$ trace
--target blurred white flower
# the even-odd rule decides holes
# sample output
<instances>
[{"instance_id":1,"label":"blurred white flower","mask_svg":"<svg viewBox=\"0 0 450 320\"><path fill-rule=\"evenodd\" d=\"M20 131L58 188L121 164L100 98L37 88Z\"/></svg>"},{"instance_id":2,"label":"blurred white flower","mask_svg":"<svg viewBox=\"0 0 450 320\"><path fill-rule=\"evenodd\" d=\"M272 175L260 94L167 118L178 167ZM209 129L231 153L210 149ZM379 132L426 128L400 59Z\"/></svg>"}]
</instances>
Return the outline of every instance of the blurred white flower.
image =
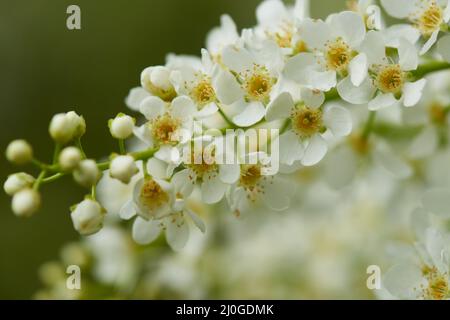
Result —
<instances>
[{"instance_id":1,"label":"blurred white flower","mask_svg":"<svg viewBox=\"0 0 450 320\"><path fill-rule=\"evenodd\" d=\"M10 162L18 165L22 165L27 163L31 161L33 157L33 150L30 144L24 140L21 139L10 142L6 150L6 157Z\"/></svg>"}]
</instances>

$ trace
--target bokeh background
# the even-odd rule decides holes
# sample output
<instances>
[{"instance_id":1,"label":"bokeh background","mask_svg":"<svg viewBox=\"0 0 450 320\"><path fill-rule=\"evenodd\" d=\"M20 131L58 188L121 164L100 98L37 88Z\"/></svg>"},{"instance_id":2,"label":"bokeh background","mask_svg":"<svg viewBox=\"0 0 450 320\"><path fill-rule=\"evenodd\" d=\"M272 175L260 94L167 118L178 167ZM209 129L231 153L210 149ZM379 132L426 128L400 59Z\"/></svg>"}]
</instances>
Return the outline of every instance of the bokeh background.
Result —
<instances>
[{"instance_id":1,"label":"bokeh background","mask_svg":"<svg viewBox=\"0 0 450 320\"><path fill-rule=\"evenodd\" d=\"M255 22L254 11L260 0L135 0L131 1L81 0L74 1L60 0L18 0L0 2L0 104L0 150L4 151L9 141L16 138L24 138L32 143L38 158L46 161L51 155L53 146L47 132L48 122L54 113L75 110L84 116L88 125L85 147L89 155L97 157L105 155L116 146L109 136L106 121L125 108L124 99L130 88L138 85L140 72L146 66L164 63L165 56L168 52L191 54L198 54L203 45L207 30L219 24L219 16L225 12L232 16L239 28L252 26ZM79 238L71 225L68 207L82 197L85 191L73 184L61 181L45 187L43 209L31 219L22 220L14 216L10 209L10 200L4 193L0 194L0 299L29 299L40 286L37 273L38 267L46 261L57 259L61 245ZM313 0L311 6L313 17L323 17L344 7L345 0ZM66 7L74 3L81 7L82 30L69 31L66 27ZM8 165L3 156L0 162L0 177L3 182L8 174L18 169Z\"/></svg>"}]
</instances>

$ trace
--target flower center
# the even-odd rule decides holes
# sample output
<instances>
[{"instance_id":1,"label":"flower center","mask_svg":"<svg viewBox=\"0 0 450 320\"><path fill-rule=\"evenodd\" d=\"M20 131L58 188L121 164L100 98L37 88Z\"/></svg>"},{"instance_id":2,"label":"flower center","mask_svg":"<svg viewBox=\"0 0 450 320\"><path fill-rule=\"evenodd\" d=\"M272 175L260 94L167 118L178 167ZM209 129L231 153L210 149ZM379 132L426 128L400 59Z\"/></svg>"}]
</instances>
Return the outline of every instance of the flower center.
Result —
<instances>
[{"instance_id":1,"label":"flower center","mask_svg":"<svg viewBox=\"0 0 450 320\"><path fill-rule=\"evenodd\" d=\"M200 152L192 151L190 157L190 163L186 164L189 169L195 174L195 177L190 177L190 179L199 179L201 180L205 178L210 178L215 177L218 171L218 166L215 160L215 151L208 152L204 149Z\"/></svg>"},{"instance_id":2,"label":"flower center","mask_svg":"<svg viewBox=\"0 0 450 320\"><path fill-rule=\"evenodd\" d=\"M147 179L144 183L141 189L140 194L140 200L143 206L144 206L151 211L156 209L160 207L166 203L168 203L169 198L168 194L164 191L158 183L152 179Z\"/></svg>"},{"instance_id":3,"label":"flower center","mask_svg":"<svg viewBox=\"0 0 450 320\"><path fill-rule=\"evenodd\" d=\"M341 71L346 69L348 65L352 58L352 51L348 45L341 38L337 38L336 41L326 44L327 50L326 55L327 67L328 69L337 71Z\"/></svg>"},{"instance_id":4,"label":"flower center","mask_svg":"<svg viewBox=\"0 0 450 320\"><path fill-rule=\"evenodd\" d=\"M243 83L244 89L247 93L247 98L251 100L263 101L269 98L269 95L274 82L267 69L263 66L255 65L252 71L245 74Z\"/></svg>"},{"instance_id":5,"label":"flower center","mask_svg":"<svg viewBox=\"0 0 450 320\"><path fill-rule=\"evenodd\" d=\"M294 132L301 137L309 137L318 132L322 129L323 125L322 116L322 111L319 109L312 109L305 106L301 106L294 109L291 114L291 119Z\"/></svg>"},{"instance_id":6,"label":"flower center","mask_svg":"<svg viewBox=\"0 0 450 320\"><path fill-rule=\"evenodd\" d=\"M259 182L262 177L261 170L261 166L256 164L252 165L242 165L241 168L241 172L240 177L239 184L246 189L251 190L255 189L258 185Z\"/></svg>"},{"instance_id":7,"label":"flower center","mask_svg":"<svg viewBox=\"0 0 450 320\"><path fill-rule=\"evenodd\" d=\"M433 123L440 125L444 125L446 122L446 116L447 114L445 109L441 104L437 103L434 103L429 106L428 110L430 119Z\"/></svg>"},{"instance_id":8,"label":"flower center","mask_svg":"<svg viewBox=\"0 0 450 320\"><path fill-rule=\"evenodd\" d=\"M200 79L192 89L191 92L191 98L201 106L203 106L215 100L215 96L216 97L214 88L212 86L210 79L206 76L202 76Z\"/></svg>"},{"instance_id":9,"label":"flower center","mask_svg":"<svg viewBox=\"0 0 450 320\"><path fill-rule=\"evenodd\" d=\"M439 29L443 22L443 12L442 8L433 1L426 10L424 10L420 16L417 21L417 26L418 28L424 36L429 36L435 31Z\"/></svg>"},{"instance_id":10,"label":"flower center","mask_svg":"<svg viewBox=\"0 0 450 320\"><path fill-rule=\"evenodd\" d=\"M398 93L402 88L404 83L405 77L405 73L401 69L400 65L396 64L391 64L393 65L388 65L383 67L378 73L376 79L376 85L382 92L387 93Z\"/></svg>"},{"instance_id":11,"label":"flower center","mask_svg":"<svg viewBox=\"0 0 450 320\"><path fill-rule=\"evenodd\" d=\"M153 121L151 126L151 130L153 137L161 143L166 144L170 144L175 143L178 139L176 133L181 124L179 120L172 118L168 113L158 117Z\"/></svg>"}]
</instances>

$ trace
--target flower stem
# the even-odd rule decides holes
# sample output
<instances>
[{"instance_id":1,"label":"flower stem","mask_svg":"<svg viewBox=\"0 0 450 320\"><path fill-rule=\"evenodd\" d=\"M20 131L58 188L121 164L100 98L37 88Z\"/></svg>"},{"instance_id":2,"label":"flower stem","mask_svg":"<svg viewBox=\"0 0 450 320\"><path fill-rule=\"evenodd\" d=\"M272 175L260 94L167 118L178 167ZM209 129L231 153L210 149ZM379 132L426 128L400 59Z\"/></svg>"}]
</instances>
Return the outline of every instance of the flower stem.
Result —
<instances>
[{"instance_id":1,"label":"flower stem","mask_svg":"<svg viewBox=\"0 0 450 320\"><path fill-rule=\"evenodd\" d=\"M80 137L78 140L77 138L76 145L79 149L81 153L83 159L86 159L87 157L82 145L81 141Z\"/></svg>"},{"instance_id":2,"label":"flower stem","mask_svg":"<svg viewBox=\"0 0 450 320\"><path fill-rule=\"evenodd\" d=\"M411 72L411 76L412 75L414 79L412 80L417 80L422 78L430 73L443 70L450 69L450 63L442 61L433 61L422 64L416 70L412 71Z\"/></svg>"},{"instance_id":3,"label":"flower stem","mask_svg":"<svg viewBox=\"0 0 450 320\"><path fill-rule=\"evenodd\" d=\"M47 171L45 169L41 171L33 186L33 189L37 191L38 190L46 175Z\"/></svg>"},{"instance_id":4,"label":"flower stem","mask_svg":"<svg viewBox=\"0 0 450 320\"><path fill-rule=\"evenodd\" d=\"M119 149L120 154L122 155L126 154L126 150L125 143L123 139L119 139L118 141Z\"/></svg>"},{"instance_id":5,"label":"flower stem","mask_svg":"<svg viewBox=\"0 0 450 320\"><path fill-rule=\"evenodd\" d=\"M42 180L41 184L45 184L53 182L67 175L67 173L57 173L53 175L43 179Z\"/></svg>"},{"instance_id":6,"label":"flower stem","mask_svg":"<svg viewBox=\"0 0 450 320\"><path fill-rule=\"evenodd\" d=\"M374 127L374 124L376 116L376 111L370 111L369 116L367 120L363 130L362 137L363 140L367 140L369 137Z\"/></svg>"}]
</instances>

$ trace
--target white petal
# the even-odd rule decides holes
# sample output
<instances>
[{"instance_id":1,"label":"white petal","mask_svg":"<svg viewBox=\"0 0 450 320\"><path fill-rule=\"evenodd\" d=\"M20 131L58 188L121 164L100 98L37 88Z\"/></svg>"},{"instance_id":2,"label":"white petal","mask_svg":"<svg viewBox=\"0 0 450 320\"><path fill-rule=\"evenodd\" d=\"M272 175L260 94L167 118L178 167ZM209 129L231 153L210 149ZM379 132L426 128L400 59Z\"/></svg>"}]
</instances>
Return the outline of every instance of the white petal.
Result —
<instances>
[{"instance_id":1,"label":"white petal","mask_svg":"<svg viewBox=\"0 0 450 320\"><path fill-rule=\"evenodd\" d=\"M405 39L414 45L418 41L421 36L421 34L419 30L410 24L397 24L387 28L383 32L386 44L386 46L394 48L398 48L400 45L400 40Z\"/></svg>"},{"instance_id":2,"label":"white petal","mask_svg":"<svg viewBox=\"0 0 450 320\"><path fill-rule=\"evenodd\" d=\"M230 73L226 71L222 71L214 81L214 87L216 91L217 96L220 101L225 104L231 104L236 101L243 97L243 92L239 84L234 76Z\"/></svg>"},{"instance_id":3,"label":"white petal","mask_svg":"<svg viewBox=\"0 0 450 320\"><path fill-rule=\"evenodd\" d=\"M350 134L352 130L352 120L350 112L346 109L340 106L334 105L329 107L325 110L324 117L324 123L327 128L330 129L333 134L337 137L341 137L346 136Z\"/></svg>"},{"instance_id":4,"label":"white petal","mask_svg":"<svg viewBox=\"0 0 450 320\"><path fill-rule=\"evenodd\" d=\"M326 153L327 153L328 147L326 142L318 133L311 138L307 147L306 148L305 153L302 159L301 158L301 163L305 166L312 166L316 164L321 160L322 160Z\"/></svg>"},{"instance_id":5,"label":"white petal","mask_svg":"<svg viewBox=\"0 0 450 320\"><path fill-rule=\"evenodd\" d=\"M299 160L303 157L304 153L304 149L299 138L292 130L288 130L288 131L281 135L279 139L279 160L280 162L288 165L292 165L295 161Z\"/></svg>"},{"instance_id":6,"label":"white petal","mask_svg":"<svg viewBox=\"0 0 450 320\"><path fill-rule=\"evenodd\" d=\"M430 212L440 216L443 218L450 218L450 190L446 189L433 189L426 191L422 198L422 204L425 209Z\"/></svg>"},{"instance_id":7,"label":"white petal","mask_svg":"<svg viewBox=\"0 0 450 320\"><path fill-rule=\"evenodd\" d=\"M385 51L385 41L383 36L381 32L377 31L369 31L366 36L363 42L359 51L365 53L368 59L369 65L374 64L378 64L383 63L386 56Z\"/></svg>"},{"instance_id":8,"label":"white petal","mask_svg":"<svg viewBox=\"0 0 450 320\"><path fill-rule=\"evenodd\" d=\"M159 222L157 220L153 220L147 221L137 216L133 224L132 231L132 236L135 241L139 244L143 245L148 244L155 240L159 235L161 230L159 226Z\"/></svg>"},{"instance_id":9,"label":"white petal","mask_svg":"<svg viewBox=\"0 0 450 320\"><path fill-rule=\"evenodd\" d=\"M254 60L252 56L246 49L242 48L237 48L233 46L228 46L223 49L222 54L222 60L225 65L231 70L239 73L251 70L253 68Z\"/></svg>"},{"instance_id":10,"label":"white petal","mask_svg":"<svg viewBox=\"0 0 450 320\"><path fill-rule=\"evenodd\" d=\"M146 119L150 120L154 119L164 113L165 107L165 102L158 97L154 96L149 96L143 100L140 106L140 111L146 118Z\"/></svg>"},{"instance_id":11,"label":"white petal","mask_svg":"<svg viewBox=\"0 0 450 320\"><path fill-rule=\"evenodd\" d=\"M449 22L450 18L450 0L447 0L445 5L445 9L443 15L443 21L447 23Z\"/></svg>"},{"instance_id":12,"label":"white petal","mask_svg":"<svg viewBox=\"0 0 450 320\"><path fill-rule=\"evenodd\" d=\"M308 70L318 67L317 61L315 55L311 53L301 53L289 58L286 62L286 64L283 72L287 79L292 80L298 83L303 84L308 84Z\"/></svg>"},{"instance_id":13,"label":"white petal","mask_svg":"<svg viewBox=\"0 0 450 320\"><path fill-rule=\"evenodd\" d=\"M223 197L227 188L227 184L223 183L218 177L212 177L208 179L205 179L201 185L202 201L208 204L213 204L219 202Z\"/></svg>"},{"instance_id":14,"label":"white petal","mask_svg":"<svg viewBox=\"0 0 450 320\"><path fill-rule=\"evenodd\" d=\"M211 116L217 112L218 111L218 107L216 103L214 102L213 102L206 105L197 112L195 116L197 117L195 118L205 118Z\"/></svg>"},{"instance_id":15,"label":"white petal","mask_svg":"<svg viewBox=\"0 0 450 320\"><path fill-rule=\"evenodd\" d=\"M386 273L383 278L383 286L393 295L398 298L403 299L414 299L419 292L413 288L417 288L420 284L422 280L422 273L420 268L413 264L409 264L403 263L395 265L390 269Z\"/></svg>"},{"instance_id":16,"label":"white petal","mask_svg":"<svg viewBox=\"0 0 450 320\"><path fill-rule=\"evenodd\" d=\"M371 80L367 77L359 87L354 86L350 78L351 77L347 77L340 81L337 87L337 90L341 98L346 101L353 104L363 104L368 103L374 94L376 89L373 85Z\"/></svg>"},{"instance_id":17,"label":"white petal","mask_svg":"<svg viewBox=\"0 0 450 320\"><path fill-rule=\"evenodd\" d=\"M418 63L418 56L416 47L408 41L404 39L400 39L399 42L398 55L399 53L399 64L404 71L409 71L417 69Z\"/></svg>"},{"instance_id":18,"label":"white petal","mask_svg":"<svg viewBox=\"0 0 450 320\"><path fill-rule=\"evenodd\" d=\"M283 92L272 101L270 103L267 108L267 111L265 117L266 121L271 121L279 119L284 119L288 118L291 110L294 106L294 102L292 98L291 94L287 93L288 92Z\"/></svg>"},{"instance_id":19,"label":"white petal","mask_svg":"<svg viewBox=\"0 0 450 320\"><path fill-rule=\"evenodd\" d=\"M414 159L420 159L431 155L437 150L438 142L438 135L435 128L430 125L420 132L414 139L409 148L409 156Z\"/></svg>"},{"instance_id":20,"label":"white petal","mask_svg":"<svg viewBox=\"0 0 450 320\"><path fill-rule=\"evenodd\" d=\"M436 43L440 30L435 30L431 35L422 48L420 52L420 55L422 55L428 52L435 43Z\"/></svg>"},{"instance_id":21,"label":"white petal","mask_svg":"<svg viewBox=\"0 0 450 320\"><path fill-rule=\"evenodd\" d=\"M221 181L228 184L232 184L236 182L239 178L240 174L240 168L239 164L235 163L237 164L224 164L220 165L219 170L219 176Z\"/></svg>"},{"instance_id":22,"label":"white petal","mask_svg":"<svg viewBox=\"0 0 450 320\"><path fill-rule=\"evenodd\" d=\"M404 85L403 92L403 103L405 107L411 107L416 105L420 100L422 96L422 93L427 81L426 79L421 79L417 81L412 83L407 83Z\"/></svg>"},{"instance_id":23,"label":"white petal","mask_svg":"<svg viewBox=\"0 0 450 320\"><path fill-rule=\"evenodd\" d=\"M160 179L165 179L169 178L168 171L168 166L167 162L166 162L154 157L153 157L147 161L147 169L150 175L153 177Z\"/></svg>"},{"instance_id":24,"label":"white petal","mask_svg":"<svg viewBox=\"0 0 450 320\"><path fill-rule=\"evenodd\" d=\"M266 27L277 27L280 22L287 16L287 11L282 1L276 0L265 0L257 7L256 11L256 15L258 23L259 24Z\"/></svg>"},{"instance_id":25,"label":"white petal","mask_svg":"<svg viewBox=\"0 0 450 320\"><path fill-rule=\"evenodd\" d=\"M139 127L135 127L133 130L133 134L139 139L145 143L150 147L152 147L154 142L153 139L153 137L150 129L149 128L148 124L143 124L143 125Z\"/></svg>"},{"instance_id":26,"label":"white petal","mask_svg":"<svg viewBox=\"0 0 450 320\"><path fill-rule=\"evenodd\" d=\"M207 232L206 231L206 227L205 224L200 217L190 210L186 210L186 212L190 217L197 228L203 233Z\"/></svg>"},{"instance_id":27,"label":"white petal","mask_svg":"<svg viewBox=\"0 0 450 320\"><path fill-rule=\"evenodd\" d=\"M184 197L188 197L192 192L194 188L194 183L192 182L192 178L190 178L191 173L188 169L184 169L174 174L171 181L174 185L175 193L181 193Z\"/></svg>"},{"instance_id":28,"label":"white petal","mask_svg":"<svg viewBox=\"0 0 450 320\"><path fill-rule=\"evenodd\" d=\"M379 110L394 105L397 101L392 93L387 93L385 94L380 92L374 99L369 102L368 106L369 110L376 111L374 110Z\"/></svg>"},{"instance_id":29,"label":"white petal","mask_svg":"<svg viewBox=\"0 0 450 320\"><path fill-rule=\"evenodd\" d=\"M180 218L176 219L175 222L172 222L171 218L168 218L169 222L167 223L166 236L167 241L170 246L174 251L178 251L184 248L188 240L189 236L189 229L188 225L184 219Z\"/></svg>"},{"instance_id":30,"label":"white petal","mask_svg":"<svg viewBox=\"0 0 450 320\"><path fill-rule=\"evenodd\" d=\"M401 19L406 18L412 13L414 12L415 8L415 3L417 2L410 0L381 0L382 5L389 15L393 17Z\"/></svg>"},{"instance_id":31,"label":"white petal","mask_svg":"<svg viewBox=\"0 0 450 320\"><path fill-rule=\"evenodd\" d=\"M330 28L328 24L320 20L314 20L307 18L302 23L299 29L300 31L300 36L302 40L306 43L309 50L315 50L313 49L323 50L326 43L331 38L332 34Z\"/></svg>"},{"instance_id":32,"label":"white petal","mask_svg":"<svg viewBox=\"0 0 450 320\"><path fill-rule=\"evenodd\" d=\"M326 92L336 86L337 79L336 72L334 71L325 71L323 72L319 71L311 70L309 72L309 80L307 84L308 85L314 89Z\"/></svg>"},{"instance_id":33,"label":"white petal","mask_svg":"<svg viewBox=\"0 0 450 320\"><path fill-rule=\"evenodd\" d=\"M192 117L197 110L192 100L186 96L182 96L175 98L172 102L171 107L172 105L172 115L176 118L182 119L185 118Z\"/></svg>"},{"instance_id":34,"label":"white petal","mask_svg":"<svg viewBox=\"0 0 450 320\"><path fill-rule=\"evenodd\" d=\"M131 89L128 95L125 100L126 105L131 109L138 112L142 101L149 96L149 94L146 90L141 87L138 87Z\"/></svg>"},{"instance_id":35,"label":"white petal","mask_svg":"<svg viewBox=\"0 0 450 320\"><path fill-rule=\"evenodd\" d=\"M349 65L349 71L351 79L353 85L357 87L361 85L368 75L368 65L367 56L365 53L361 53L352 59Z\"/></svg>"},{"instance_id":36,"label":"white petal","mask_svg":"<svg viewBox=\"0 0 450 320\"><path fill-rule=\"evenodd\" d=\"M438 49L437 49L439 53L442 57L445 60L450 63L450 35L446 35L439 40L438 45Z\"/></svg>"},{"instance_id":37,"label":"white petal","mask_svg":"<svg viewBox=\"0 0 450 320\"><path fill-rule=\"evenodd\" d=\"M250 103L246 105L243 111L237 115L232 118L233 122L237 125L243 127L247 127L252 125L256 123L262 119L265 116L266 110L262 103L258 102L250 102Z\"/></svg>"},{"instance_id":38,"label":"white petal","mask_svg":"<svg viewBox=\"0 0 450 320\"><path fill-rule=\"evenodd\" d=\"M120 210L119 215L121 219L128 220L132 218L132 217L136 215L136 210L134 206L134 204L132 200L129 200L122 206Z\"/></svg>"},{"instance_id":39,"label":"white petal","mask_svg":"<svg viewBox=\"0 0 450 320\"><path fill-rule=\"evenodd\" d=\"M322 105L325 100L325 96L323 92L322 91L312 90L308 88L304 87L302 87L300 91L301 98L305 104L307 106L311 108L317 109L318 108Z\"/></svg>"},{"instance_id":40,"label":"white petal","mask_svg":"<svg viewBox=\"0 0 450 320\"><path fill-rule=\"evenodd\" d=\"M347 45L348 45L352 48L355 48L360 45L363 40L365 36L366 30L365 24L361 15L355 12L348 11L344 11L338 14L333 15L329 22L331 27L332 32L337 36L341 36Z\"/></svg>"},{"instance_id":41,"label":"white petal","mask_svg":"<svg viewBox=\"0 0 450 320\"><path fill-rule=\"evenodd\" d=\"M427 229L425 233L425 245L427 253L429 254L433 264L441 273L448 273L449 269L448 262L449 256L448 236L443 234L439 230L432 228Z\"/></svg>"}]
</instances>

